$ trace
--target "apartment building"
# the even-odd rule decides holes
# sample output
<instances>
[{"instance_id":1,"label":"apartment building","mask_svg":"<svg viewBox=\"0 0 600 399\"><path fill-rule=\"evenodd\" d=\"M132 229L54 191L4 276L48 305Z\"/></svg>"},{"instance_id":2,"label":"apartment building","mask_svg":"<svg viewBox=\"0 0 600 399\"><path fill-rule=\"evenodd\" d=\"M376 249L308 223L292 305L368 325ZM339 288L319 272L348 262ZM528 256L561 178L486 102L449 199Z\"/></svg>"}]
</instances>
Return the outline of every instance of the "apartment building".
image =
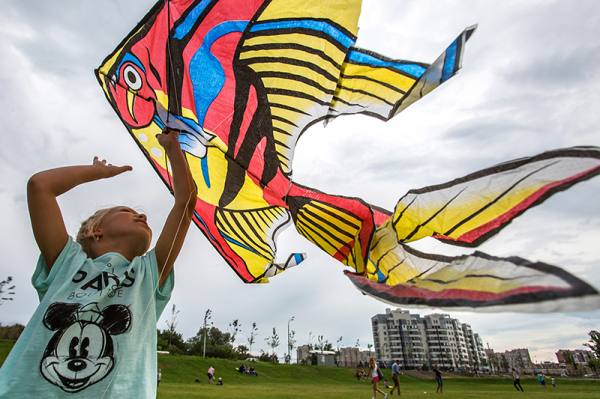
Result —
<instances>
[{"instance_id":1,"label":"apartment building","mask_svg":"<svg viewBox=\"0 0 600 399\"><path fill-rule=\"evenodd\" d=\"M405 310L394 310L386 309L386 313L373 316L371 320L375 350L378 359L387 362L398 360L403 368L412 369L437 367L441 369L463 371L478 371L485 372L489 371L488 362L480 336L472 331L472 327L453 318L446 314L434 314L422 317Z\"/></svg>"}]
</instances>

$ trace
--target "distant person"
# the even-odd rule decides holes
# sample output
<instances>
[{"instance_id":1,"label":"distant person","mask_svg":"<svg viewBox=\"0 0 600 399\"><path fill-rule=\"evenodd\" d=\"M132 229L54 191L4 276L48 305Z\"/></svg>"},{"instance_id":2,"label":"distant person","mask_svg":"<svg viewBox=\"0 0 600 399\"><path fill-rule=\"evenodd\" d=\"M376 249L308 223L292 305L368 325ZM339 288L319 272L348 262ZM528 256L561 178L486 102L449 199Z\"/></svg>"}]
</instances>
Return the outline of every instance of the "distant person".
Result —
<instances>
[{"instance_id":1,"label":"distant person","mask_svg":"<svg viewBox=\"0 0 600 399\"><path fill-rule=\"evenodd\" d=\"M537 376L537 380L541 386L545 389L546 387L545 375L543 373L539 373Z\"/></svg>"},{"instance_id":2,"label":"distant person","mask_svg":"<svg viewBox=\"0 0 600 399\"><path fill-rule=\"evenodd\" d=\"M158 368L157 373L157 389L161 381L162 374L161 372L161 368Z\"/></svg>"},{"instance_id":3,"label":"distant person","mask_svg":"<svg viewBox=\"0 0 600 399\"><path fill-rule=\"evenodd\" d=\"M238 369L239 373L244 374L246 373L246 368L244 364L241 364L239 368Z\"/></svg>"},{"instance_id":4,"label":"distant person","mask_svg":"<svg viewBox=\"0 0 600 399\"><path fill-rule=\"evenodd\" d=\"M520 382L520 374L517 370L513 368L512 371L513 381L513 385L517 391L525 392Z\"/></svg>"},{"instance_id":5,"label":"distant person","mask_svg":"<svg viewBox=\"0 0 600 399\"><path fill-rule=\"evenodd\" d=\"M551 384L553 389L556 389L556 380L553 376L551 379Z\"/></svg>"},{"instance_id":6,"label":"distant person","mask_svg":"<svg viewBox=\"0 0 600 399\"><path fill-rule=\"evenodd\" d=\"M398 389L397 390L398 395L401 395L399 382L400 368L399 361L395 360L391 367L392 375L392 380L394 384L390 392L391 396L392 394L393 396L394 390Z\"/></svg>"},{"instance_id":7,"label":"distant person","mask_svg":"<svg viewBox=\"0 0 600 399\"><path fill-rule=\"evenodd\" d=\"M436 393L443 393L443 380L441 372L436 368L434 366L433 371L435 374L435 380L437 385L436 389Z\"/></svg>"},{"instance_id":8,"label":"distant person","mask_svg":"<svg viewBox=\"0 0 600 399\"><path fill-rule=\"evenodd\" d=\"M373 399L377 397L378 392L384 395L384 399L388 399L388 394L379 389L378 384L383 378L383 375L376 363L375 359L372 356L369 360L369 375L371 378L373 393Z\"/></svg>"},{"instance_id":9,"label":"distant person","mask_svg":"<svg viewBox=\"0 0 600 399\"><path fill-rule=\"evenodd\" d=\"M207 373L208 381L209 384L212 384L214 379L215 370L211 365L208 369Z\"/></svg>"},{"instance_id":10,"label":"distant person","mask_svg":"<svg viewBox=\"0 0 600 399\"><path fill-rule=\"evenodd\" d=\"M218 377L218 379L216 385L222 386L223 384L223 382L222 377Z\"/></svg>"}]
</instances>

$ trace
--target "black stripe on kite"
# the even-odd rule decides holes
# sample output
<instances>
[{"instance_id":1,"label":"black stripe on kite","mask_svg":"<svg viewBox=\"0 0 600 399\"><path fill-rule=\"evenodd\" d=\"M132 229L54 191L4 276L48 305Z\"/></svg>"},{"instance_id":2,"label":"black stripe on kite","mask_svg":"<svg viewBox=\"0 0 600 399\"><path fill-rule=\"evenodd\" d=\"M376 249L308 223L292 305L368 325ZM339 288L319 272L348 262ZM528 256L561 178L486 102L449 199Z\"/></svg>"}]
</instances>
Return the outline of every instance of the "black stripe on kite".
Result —
<instances>
[{"instance_id":1,"label":"black stripe on kite","mask_svg":"<svg viewBox=\"0 0 600 399\"><path fill-rule=\"evenodd\" d=\"M288 105L284 104L276 103L269 101L269 105L273 108L277 108L284 109L295 112L303 114L308 116L312 116L311 114L304 111Z\"/></svg>"},{"instance_id":2,"label":"black stripe on kite","mask_svg":"<svg viewBox=\"0 0 600 399\"><path fill-rule=\"evenodd\" d=\"M305 215L303 216L307 217L309 216L329 226L340 233L348 237L349 238L354 239L353 235L347 231L343 230L343 229L327 220L320 216L316 214L309 209L310 207L304 207L299 210L299 213L304 213Z\"/></svg>"},{"instance_id":3,"label":"black stripe on kite","mask_svg":"<svg viewBox=\"0 0 600 399\"><path fill-rule=\"evenodd\" d=\"M239 62L248 65L258 64L260 63L271 64L278 63L308 68L312 71L322 76L333 83L337 84L338 79L329 72L315 64L311 62L298 59L294 58L284 57L254 57L241 60Z\"/></svg>"},{"instance_id":4,"label":"black stripe on kite","mask_svg":"<svg viewBox=\"0 0 600 399\"><path fill-rule=\"evenodd\" d=\"M247 246L258 252L256 248L257 246L256 244L246 232L244 228L240 224L236 217L232 214L229 215L237 227L237 229L231 224L226 215L222 210L221 212L220 212L222 216L221 219L228 227L230 231L236 238ZM240 230L246 234L241 235L237 233L237 230Z\"/></svg>"},{"instance_id":5,"label":"black stripe on kite","mask_svg":"<svg viewBox=\"0 0 600 399\"><path fill-rule=\"evenodd\" d=\"M403 239L399 240L402 241L408 240L420 230L420 228L424 227L426 225L437 216L444 210L461 194L466 190L466 187L461 190L445 204L437 211L426 220L425 222L421 223L415 227L411 233ZM395 224L394 227L396 226Z\"/></svg>"},{"instance_id":6,"label":"black stripe on kite","mask_svg":"<svg viewBox=\"0 0 600 399\"><path fill-rule=\"evenodd\" d=\"M344 90L369 96L387 104L392 108L395 104L391 102L382 97L380 97L372 93L358 89L355 89L349 88L341 84L337 86L342 90Z\"/></svg>"},{"instance_id":7,"label":"black stripe on kite","mask_svg":"<svg viewBox=\"0 0 600 399\"><path fill-rule=\"evenodd\" d=\"M267 252L272 256L273 256L273 252L269 245L264 241L264 237L256 230L254 224L249 219L246 214L246 212L242 212L244 213L240 213L241 216L247 224L254 235L259 241L259 247L266 251Z\"/></svg>"},{"instance_id":8,"label":"black stripe on kite","mask_svg":"<svg viewBox=\"0 0 600 399\"><path fill-rule=\"evenodd\" d=\"M307 99L315 103L319 104L323 106L328 106L329 103L308 94L301 92L292 90L276 88L266 88L267 94L285 95L287 96Z\"/></svg>"},{"instance_id":9,"label":"black stripe on kite","mask_svg":"<svg viewBox=\"0 0 600 399\"><path fill-rule=\"evenodd\" d=\"M291 150L291 148L289 146L282 142L276 139L274 139L274 142L278 145L282 146L289 150Z\"/></svg>"},{"instance_id":10,"label":"black stripe on kite","mask_svg":"<svg viewBox=\"0 0 600 399\"><path fill-rule=\"evenodd\" d=\"M327 230L320 228L323 227L318 224L313 223L310 219L306 218L299 218L298 222L308 229L314 232L318 236L333 247L338 250L348 245L348 242L341 239L337 236L332 234ZM333 245L330 241L326 239L324 235L326 235L331 238L335 241L341 245Z\"/></svg>"},{"instance_id":11,"label":"black stripe on kite","mask_svg":"<svg viewBox=\"0 0 600 399\"><path fill-rule=\"evenodd\" d=\"M393 222L394 227L398 222L400 218L401 219L403 215L415 201L417 198L417 196L414 196L413 198L398 215ZM402 198L400 199L398 203L402 203L400 202L409 194L407 194Z\"/></svg>"},{"instance_id":12,"label":"black stripe on kite","mask_svg":"<svg viewBox=\"0 0 600 399\"><path fill-rule=\"evenodd\" d=\"M232 214L232 218L234 222L238 227L238 228L245 234L241 235L236 232L236 236L241 240L245 238L251 242L252 244L247 246L252 248L258 252L265 252L270 253L270 247L267 252L262 246L260 240L256 241L247 230L242 226L240 221ZM244 241L247 243L249 241ZM243 213L242 216L243 218Z\"/></svg>"},{"instance_id":13,"label":"black stripe on kite","mask_svg":"<svg viewBox=\"0 0 600 399\"><path fill-rule=\"evenodd\" d=\"M278 127L274 126L272 127L273 131L275 131L281 133L287 136L292 136L292 133L289 132L284 130Z\"/></svg>"},{"instance_id":14,"label":"black stripe on kite","mask_svg":"<svg viewBox=\"0 0 600 399\"><path fill-rule=\"evenodd\" d=\"M446 232L444 235L448 236L465 223L469 221L487 209L509 193L517 186L522 182L533 175L547 168L556 165L561 161L557 161L541 167L531 172L520 179L510 186L490 202L458 223Z\"/></svg>"},{"instance_id":15,"label":"black stripe on kite","mask_svg":"<svg viewBox=\"0 0 600 399\"><path fill-rule=\"evenodd\" d=\"M320 39L323 39L345 53L348 51L348 47L345 46L332 37L323 32L298 27L294 28L277 29L269 30L263 30L251 32L249 30L245 36L245 39L256 37L271 36L275 36L289 34L293 34L297 33L316 37Z\"/></svg>"},{"instance_id":16,"label":"black stripe on kite","mask_svg":"<svg viewBox=\"0 0 600 399\"><path fill-rule=\"evenodd\" d=\"M295 127L298 128L298 125L297 125L293 122L285 118L275 115L271 115L271 119L279 121Z\"/></svg>"},{"instance_id":17,"label":"black stripe on kite","mask_svg":"<svg viewBox=\"0 0 600 399\"><path fill-rule=\"evenodd\" d=\"M352 103L342 99L336 95L335 94L331 102L333 102L337 101L352 107L358 107L362 109L368 109L364 105L355 103Z\"/></svg>"},{"instance_id":18,"label":"black stripe on kite","mask_svg":"<svg viewBox=\"0 0 600 399\"><path fill-rule=\"evenodd\" d=\"M343 33L349 39L356 41L356 36L345 27L328 18L301 17L299 18L287 17L285 18L277 18L269 19L258 21L258 23L276 22L299 21L304 21L308 20L322 22L326 23L326 24L334 27Z\"/></svg>"},{"instance_id":19,"label":"black stripe on kite","mask_svg":"<svg viewBox=\"0 0 600 399\"><path fill-rule=\"evenodd\" d=\"M317 89L328 95L334 95L334 89L329 89L324 87L314 80L303 76L284 72L271 71L267 72L257 72L260 78L267 77L272 77L285 79L290 80L298 81L304 83ZM297 112L301 112L307 115L311 115L301 111L297 110Z\"/></svg>"},{"instance_id":20,"label":"black stripe on kite","mask_svg":"<svg viewBox=\"0 0 600 399\"><path fill-rule=\"evenodd\" d=\"M383 86L397 92L401 94L407 93L403 90L393 85L367 76L353 75L346 74L342 72L340 76L341 78L350 80L351 79L357 79L366 80Z\"/></svg>"},{"instance_id":21,"label":"black stripe on kite","mask_svg":"<svg viewBox=\"0 0 600 399\"><path fill-rule=\"evenodd\" d=\"M268 44L248 45L244 45L242 51L243 52L249 51L272 50L289 50L287 49L297 50L305 52L316 55L328 62L336 69L341 69L342 65L334 60L333 58L323 51L312 47L301 45L297 43L266 43Z\"/></svg>"},{"instance_id":22,"label":"black stripe on kite","mask_svg":"<svg viewBox=\"0 0 600 399\"><path fill-rule=\"evenodd\" d=\"M310 203L310 205L324 212L343 223L344 223L351 226L355 228L355 230L360 230L360 226L353 223L353 222L341 217L333 212L329 210L319 202L315 201L314 201ZM346 213L338 208L334 208L341 212ZM353 218L355 218L351 215L347 215L349 216Z\"/></svg>"}]
</instances>

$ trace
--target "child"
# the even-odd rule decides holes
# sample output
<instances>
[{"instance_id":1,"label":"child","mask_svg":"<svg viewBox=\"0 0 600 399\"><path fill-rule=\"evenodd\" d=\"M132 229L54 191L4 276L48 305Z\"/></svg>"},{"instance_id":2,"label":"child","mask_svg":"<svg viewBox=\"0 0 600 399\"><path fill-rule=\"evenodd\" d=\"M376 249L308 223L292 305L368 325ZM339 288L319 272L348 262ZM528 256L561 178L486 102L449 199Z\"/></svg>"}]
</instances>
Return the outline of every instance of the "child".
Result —
<instances>
[{"instance_id":1,"label":"child","mask_svg":"<svg viewBox=\"0 0 600 399\"><path fill-rule=\"evenodd\" d=\"M175 201L154 249L146 253L150 245L152 233L146 222L146 216L124 206L100 210L83 223L75 241L67 233L56 197L83 183L116 176L133 168L126 166L114 166L94 158L93 165L65 167L41 172L31 177L27 187L28 202L34 237L42 253L31 281L39 294L40 304L0 370L0 398L145 398L156 397L157 358L156 353L156 322L169 299L173 286L173 264L182 246L195 207L196 189L175 131L156 136L171 161Z\"/></svg>"}]
</instances>

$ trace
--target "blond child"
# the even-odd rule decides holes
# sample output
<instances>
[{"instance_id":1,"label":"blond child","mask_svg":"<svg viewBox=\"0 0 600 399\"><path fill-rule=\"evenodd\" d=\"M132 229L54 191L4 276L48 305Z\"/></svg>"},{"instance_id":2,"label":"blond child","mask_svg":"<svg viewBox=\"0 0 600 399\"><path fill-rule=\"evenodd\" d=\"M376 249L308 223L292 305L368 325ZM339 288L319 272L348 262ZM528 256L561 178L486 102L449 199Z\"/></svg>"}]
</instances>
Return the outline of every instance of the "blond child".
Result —
<instances>
[{"instance_id":1,"label":"blond child","mask_svg":"<svg viewBox=\"0 0 600 399\"><path fill-rule=\"evenodd\" d=\"M30 178L27 188L28 204L34 236L41 253L32 281L41 302L0 370L0 398L32 397L37 398L150 398L156 396L156 322L169 299L173 288L173 264L182 247L195 207L196 189L175 131L156 136L171 161L175 201L154 248L148 252L153 235L144 215L124 206L100 210L83 223L75 240L68 236L57 200L59 196L81 184L115 176L130 170L131 166L114 166L95 158L92 165L63 167L37 173Z\"/></svg>"}]
</instances>

